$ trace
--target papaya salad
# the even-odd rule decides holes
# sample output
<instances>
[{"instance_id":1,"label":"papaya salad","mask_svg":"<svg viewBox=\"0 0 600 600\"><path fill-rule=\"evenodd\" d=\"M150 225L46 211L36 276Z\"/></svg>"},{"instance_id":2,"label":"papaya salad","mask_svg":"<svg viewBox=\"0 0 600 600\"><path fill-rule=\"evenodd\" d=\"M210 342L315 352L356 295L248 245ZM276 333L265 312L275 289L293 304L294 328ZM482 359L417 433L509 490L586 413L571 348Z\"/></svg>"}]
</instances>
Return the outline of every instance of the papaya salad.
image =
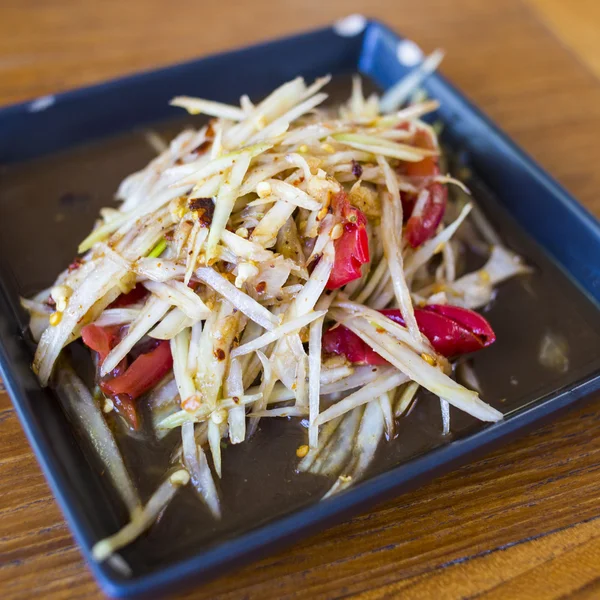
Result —
<instances>
[{"instance_id":1,"label":"papaya salad","mask_svg":"<svg viewBox=\"0 0 600 600\"><path fill-rule=\"evenodd\" d=\"M30 330L38 344L33 367L42 385L53 384L68 414L89 438L131 517L123 529L95 545L92 553L99 562L110 557L149 527L181 487L190 484L215 520L221 517L219 480L227 453L222 444L248 444L264 419L294 419L305 432L305 441L289 459L298 471L330 478L329 497L363 478L380 444L402 444L395 436L397 422L412 406L420 388L440 398L440 430L450 432L450 405L482 421L497 422L503 415L454 378L455 358L484 349L496 340L491 324L478 311L489 303L499 282L528 270L520 258L503 245L462 183L448 174L436 131L426 119L439 105L414 91L419 78L399 83L392 97L364 96L360 79L355 77L349 101L337 107L324 106L328 76L307 85L301 77L284 84L256 105L245 95L237 106L191 97L174 97L172 105L212 118L205 127L183 130L146 167L124 179L116 194L120 206L103 208L94 228L78 247L78 256L50 287L22 304L31 314ZM151 436L171 442L172 466L150 499L143 505L114 437L119 428L143 444ZM92 386L75 373L63 349L78 340L88 349L96 367ZM480 255L482 268L466 273L464 256L467 249Z\"/></svg>"}]
</instances>

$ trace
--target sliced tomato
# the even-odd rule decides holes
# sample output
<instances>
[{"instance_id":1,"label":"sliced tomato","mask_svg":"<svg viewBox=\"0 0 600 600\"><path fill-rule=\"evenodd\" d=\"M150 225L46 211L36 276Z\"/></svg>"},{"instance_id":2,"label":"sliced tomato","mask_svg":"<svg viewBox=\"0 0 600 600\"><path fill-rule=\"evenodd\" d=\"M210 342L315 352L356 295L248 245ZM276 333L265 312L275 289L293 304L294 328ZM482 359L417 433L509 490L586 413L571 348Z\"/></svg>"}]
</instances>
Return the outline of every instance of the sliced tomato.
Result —
<instances>
[{"instance_id":1,"label":"sliced tomato","mask_svg":"<svg viewBox=\"0 0 600 600\"><path fill-rule=\"evenodd\" d=\"M98 353L98 361L100 366L109 353L118 342L120 337L119 332L120 326L101 327L94 324L90 324L82 328L81 334L84 344L94 351Z\"/></svg>"},{"instance_id":2,"label":"sliced tomato","mask_svg":"<svg viewBox=\"0 0 600 600\"><path fill-rule=\"evenodd\" d=\"M425 206L420 207L419 214L414 214L417 195L403 192L401 196L405 216L407 217L405 236L411 247L417 247L435 235L436 230L444 215L447 203L447 191L446 186L433 181L424 187L429 193ZM403 164L403 174L415 179L418 184L419 179L430 179L440 174L438 158L434 156L428 156L417 162L411 162ZM418 147L430 150L436 150L435 143L427 129L418 129L413 139L413 144Z\"/></svg>"},{"instance_id":3,"label":"sliced tomato","mask_svg":"<svg viewBox=\"0 0 600 600\"><path fill-rule=\"evenodd\" d=\"M335 214L343 226L343 234L334 242L335 256L334 264L326 288L330 290L337 289L356 279L361 277L361 266L369 261L369 250L368 237L366 228L367 220L363 212L351 205L345 192L340 192L332 199L332 206Z\"/></svg>"},{"instance_id":4,"label":"sliced tomato","mask_svg":"<svg viewBox=\"0 0 600 600\"><path fill-rule=\"evenodd\" d=\"M101 383L101 389L107 394L114 397L118 395L126 394L130 399L134 400L151 389L171 370L173 362L169 342L165 340L159 342L155 348L146 353L139 355L126 370L122 375Z\"/></svg>"},{"instance_id":5,"label":"sliced tomato","mask_svg":"<svg viewBox=\"0 0 600 600\"><path fill-rule=\"evenodd\" d=\"M447 190L445 186L439 183L433 183L428 186L429 195L420 215L411 215L406 224L405 236L411 247L416 248L434 236L439 225L444 215L447 203Z\"/></svg>"},{"instance_id":6,"label":"sliced tomato","mask_svg":"<svg viewBox=\"0 0 600 600\"><path fill-rule=\"evenodd\" d=\"M405 168L406 175L413 177L430 177L439 174L438 160L436 156L427 156L417 162L407 162ZM415 132L412 141L412 145L425 150L436 150L436 144L430 133L427 129L421 128Z\"/></svg>"},{"instance_id":7,"label":"sliced tomato","mask_svg":"<svg viewBox=\"0 0 600 600\"><path fill-rule=\"evenodd\" d=\"M355 334L344 326L337 326L326 331L323 336L322 343L322 347L325 352L329 354L344 356L353 364L372 365L387 365L388 363L385 359L378 354L367 344Z\"/></svg>"}]
</instances>

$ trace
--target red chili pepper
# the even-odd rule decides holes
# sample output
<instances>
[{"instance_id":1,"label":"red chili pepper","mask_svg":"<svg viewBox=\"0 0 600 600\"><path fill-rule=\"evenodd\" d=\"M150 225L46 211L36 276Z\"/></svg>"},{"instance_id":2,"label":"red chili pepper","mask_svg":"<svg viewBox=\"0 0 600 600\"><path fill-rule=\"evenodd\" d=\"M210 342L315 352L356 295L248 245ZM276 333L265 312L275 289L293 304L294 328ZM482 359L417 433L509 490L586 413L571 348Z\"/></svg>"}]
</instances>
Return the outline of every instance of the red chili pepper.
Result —
<instances>
[{"instance_id":1,"label":"red chili pepper","mask_svg":"<svg viewBox=\"0 0 600 600\"><path fill-rule=\"evenodd\" d=\"M81 334L84 344L94 351L98 353L98 361L100 365L114 346L118 343L120 326L101 327L94 324L90 324L82 328Z\"/></svg>"},{"instance_id":2,"label":"red chili pepper","mask_svg":"<svg viewBox=\"0 0 600 600\"><path fill-rule=\"evenodd\" d=\"M474 311L450 305L431 305L415 310L415 317L420 330L429 340L436 351L446 357L455 356L477 351L492 344L496 338L495 334L486 319ZM385 360L375 352L362 340L343 325L329 329L323 336L323 349L330 354L344 355L352 363L375 365L388 364ZM387 309L380 312L404 327L405 323L398 309Z\"/></svg>"},{"instance_id":3,"label":"red chili pepper","mask_svg":"<svg viewBox=\"0 0 600 600\"><path fill-rule=\"evenodd\" d=\"M140 301L145 298L148 292L144 286L138 283L131 291L126 294L122 294L115 299L110 305L109 308L120 308L128 306L136 303Z\"/></svg>"},{"instance_id":4,"label":"red chili pepper","mask_svg":"<svg viewBox=\"0 0 600 600\"><path fill-rule=\"evenodd\" d=\"M173 361L168 341L161 341L154 349L137 357L122 375L101 383L101 389L109 395L114 396L125 394L133 401L137 398L154 387L172 368Z\"/></svg>"},{"instance_id":5,"label":"red chili pepper","mask_svg":"<svg viewBox=\"0 0 600 600\"><path fill-rule=\"evenodd\" d=\"M361 265L369 261L369 252L368 237L366 228L367 220L363 212L351 205L345 192L339 192L333 197L332 204L335 215L340 218L344 229L342 235L334 242L335 258L333 267L326 288L330 290L337 289L356 279L361 277Z\"/></svg>"},{"instance_id":6,"label":"red chili pepper","mask_svg":"<svg viewBox=\"0 0 600 600\"><path fill-rule=\"evenodd\" d=\"M481 347L486 347L495 342L496 336L489 322L480 314L474 311L456 306L450 305L431 305L424 307L426 310L434 312L448 319L453 321L459 326L469 331L481 341Z\"/></svg>"},{"instance_id":7,"label":"red chili pepper","mask_svg":"<svg viewBox=\"0 0 600 600\"><path fill-rule=\"evenodd\" d=\"M413 247L417 247L435 235L436 230L443 217L447 202L447 188L442 184L433 182L426 186L429 195L425 204L420 210L418 215L412 215L416 201L416 195L402 192L401 196L404 212L408 219L406 223L405 236L409 244ZM429 156L418 162L407 162L403 167L404 175L415 178L433 178L440 174L439 165L437 157ZM433 151L436 147L434 141L428 131L424 129L418 129L412 142L415 146Z\"/></svg>"}]
</instances>

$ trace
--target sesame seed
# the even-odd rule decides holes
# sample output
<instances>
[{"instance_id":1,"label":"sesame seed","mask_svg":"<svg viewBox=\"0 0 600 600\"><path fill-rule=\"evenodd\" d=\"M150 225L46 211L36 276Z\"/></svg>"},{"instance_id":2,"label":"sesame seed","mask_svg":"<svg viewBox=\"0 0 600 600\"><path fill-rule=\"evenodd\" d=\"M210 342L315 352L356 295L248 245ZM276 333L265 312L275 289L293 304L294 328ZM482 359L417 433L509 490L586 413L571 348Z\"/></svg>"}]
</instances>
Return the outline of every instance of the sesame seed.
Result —
<instances>
[{"instance_id":1,"label":"sesame seed","mask_svg":"<svg viewBox=\"0 0 600 600\"><path fill-rule=\"evenodd\" d=\"M429 365L434 366L436 365L436 361L435 358L430 355L426 353L422 353L421 356L422 359L426 361Z\"/></svg>"},{"instance_id":2,"label":"sesame seed","mask_svg":"<svg viewBox=\"0 0 600 600\"><path fill-rule=\"evenodd\" d=\"M297 448L296 453L297 457L302 458L306 456L309 450L309 446L307 445L302 445Z\"/></svg>"},{"instance_id":3,"label":"sesame seed","mask_svg":"<svg viewBox=\"0 0 600 600\"><path fill-rule=\"evenodd\" d=\"M330 236L332 240L336 240L342 237L344 229L342 225L339 223L333 227Z\"/></svg>"},{"instance_id":4,"label":"sesame seed","mask_svg":"<svg viewBox=\"0 0 600 600\"><path fill-rule=\"evenodd\" d=\"M62 312L56 311L50 315L49 322L51 326L56 326L61 322L62 318Z\"/></svg>"}]
</instances>

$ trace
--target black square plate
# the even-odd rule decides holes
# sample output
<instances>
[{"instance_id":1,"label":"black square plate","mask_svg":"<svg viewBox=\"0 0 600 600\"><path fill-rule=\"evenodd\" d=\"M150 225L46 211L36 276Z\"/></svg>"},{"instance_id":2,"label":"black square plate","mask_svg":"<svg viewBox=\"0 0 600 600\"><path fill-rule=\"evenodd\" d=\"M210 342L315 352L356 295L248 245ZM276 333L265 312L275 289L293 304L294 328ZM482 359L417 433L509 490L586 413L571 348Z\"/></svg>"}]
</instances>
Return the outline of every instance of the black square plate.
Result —
<instances>
[{"instance_id":1,"label":"black square plate","mask_svg":"<svg viewBox=\"0 0 600 600\"><path fill-rule=\"evenodd\" d=\"M205 580L346 517L378 501L408 489L447 470L563 408L600 387L600 226L588 213L441 76L432 76L425 85L430 95L441 101L440 118L445 122L445 138L479 177L470 184L489 216L502 231L508 245L525 256L535 271L532 276L503 284L487 315L498 335L498 342L475 360L486 400L503 410L506 420L488 426L456 413L451 440L441 437L435 404L425 399L400 426L402 443L391 444L366 481L327 501L317 502L323 483L311 482L300 488L280 482L293 480L291 459L258 468L241 496L231 489L231 516L243 505L250 507L243 517L189 531L168 515L196 509L184 494L177 498L179 510L167 511L157 526L123 553L133 572L129 579L89 559L92 543L118 529L125 519L112 490L93 467L93 458L81 447L51 392L40 388L30 368L33 348L23 333L27 322L17 299L46 287L71 259L79 239L90 229L99 207L108 204L121 178L144 165L154 155L141 130L147 126L172 133L182 125L168 102L173 95L186 94L233 102L244 92L255 99L299 74L309 79L331 72L347 93L348 75L359 71L378 88L386 89L405 73L403 40L382 25L355 15L328 28L15 106L0 110L0 370L31 444L72 529L103 589L112 596L143 597L173 590L185 582ZM544 367L538 361L540 340L549 333L561 336L569 347L569 369L560 374ZM250 451L224 457L224 465L253 468L258 462ZM286 436L289 457L298 442L292 432ZM265 438L278 436L273 428Z\"/></svg>"}]
</instances>

